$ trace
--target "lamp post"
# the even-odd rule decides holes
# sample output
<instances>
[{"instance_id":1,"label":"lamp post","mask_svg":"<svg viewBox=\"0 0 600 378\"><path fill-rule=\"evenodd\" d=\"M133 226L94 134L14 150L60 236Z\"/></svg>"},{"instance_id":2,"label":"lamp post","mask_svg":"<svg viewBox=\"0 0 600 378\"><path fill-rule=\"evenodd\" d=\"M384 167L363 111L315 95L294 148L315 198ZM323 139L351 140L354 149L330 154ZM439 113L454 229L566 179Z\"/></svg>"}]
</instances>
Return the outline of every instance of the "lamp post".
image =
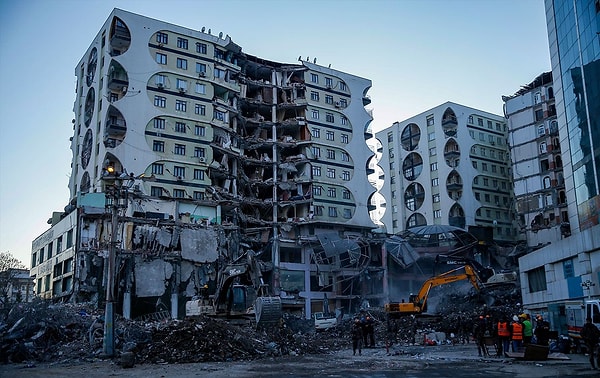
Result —
<instances>
[{"instance_id":1,"label":"lamp post","mask_svg":"<svg viewBox=\"0 0 600 378\"><path fill-rule=\"evenodd\" d=\"M588 300L591 299L591 287L595 286L595 283L594 283L589 279L581 283L581 285L583 289L588 291Z\"/></svg>"},{"instance_id":2,"label":"lamp post","mask_svg":"<svg viewBox=\"0 0 600 378\"><path fill-rule=\"evenodd\" d=\"M114 356L114 327L115 285L117 241L119 209L127 208L127 202L128 188L123 186L124 177L115 175L114 172L108 169L108 175L104 176L105 186L105 209L110 210L111 216L111 233L108 254L107 268L106 295L103 347L103 354L108 357Z\"/></svg>"}]
</instances>

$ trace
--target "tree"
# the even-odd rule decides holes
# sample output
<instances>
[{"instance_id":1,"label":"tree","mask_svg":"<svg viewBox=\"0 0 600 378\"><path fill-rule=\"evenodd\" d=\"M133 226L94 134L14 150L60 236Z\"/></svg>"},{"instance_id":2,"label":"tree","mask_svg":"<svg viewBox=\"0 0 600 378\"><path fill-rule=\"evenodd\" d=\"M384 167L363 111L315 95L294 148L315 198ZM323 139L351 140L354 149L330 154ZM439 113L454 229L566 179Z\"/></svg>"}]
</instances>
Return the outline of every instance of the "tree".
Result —
<instances>
[{"instance_id":1,"label":"tree","mask_svg":"<svg viewBox=\"0 0 600 378\"><path fill-rule=\"evenodd\" d=\"M10 296L11 285L18 275L18 270L27 269L23 263L12 255L10 252L0 252L0 308L5 308L8 304Z\"/></svg>"}]
</instances>

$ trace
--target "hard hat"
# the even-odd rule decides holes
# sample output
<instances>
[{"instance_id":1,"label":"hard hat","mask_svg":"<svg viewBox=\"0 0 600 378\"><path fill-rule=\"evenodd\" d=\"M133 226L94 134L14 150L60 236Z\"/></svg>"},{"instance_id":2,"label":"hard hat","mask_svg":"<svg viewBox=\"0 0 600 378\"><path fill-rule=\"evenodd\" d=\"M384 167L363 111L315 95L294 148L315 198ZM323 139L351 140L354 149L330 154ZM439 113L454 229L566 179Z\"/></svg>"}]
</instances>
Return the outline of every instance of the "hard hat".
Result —
<instances>
[{"instance_id":1,"label":"hard hat","mask_svg":"<svg viewBox=\"0 0 600 378\"><path fill-rule=\"evenodd\" d=\"M519 320L517 316L518 315L514 315L513 317L513 321L517 322Z\"/></svg>"},{"instance_id":2,"label":"hard hat","mask_svg":"<svg viewBox=\"0 0 600 378\"><path fill-rule=\"evenodd\" d=\"M526 318L526 314L524 313L523 313L518 316L521 318Z\"/></svg>"}]
</instances>

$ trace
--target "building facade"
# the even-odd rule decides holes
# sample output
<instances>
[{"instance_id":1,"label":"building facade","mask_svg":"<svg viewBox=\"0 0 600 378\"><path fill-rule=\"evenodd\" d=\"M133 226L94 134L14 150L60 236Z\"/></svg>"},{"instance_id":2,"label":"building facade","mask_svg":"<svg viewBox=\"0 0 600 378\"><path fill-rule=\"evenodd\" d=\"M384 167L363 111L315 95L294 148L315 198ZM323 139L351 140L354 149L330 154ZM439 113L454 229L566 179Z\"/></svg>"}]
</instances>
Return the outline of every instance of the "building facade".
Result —
<instances>
[{"instance_id":1,"label":"building facade","mask_svg":"<svg viewBox=\"0 0 600 378\"><path fill-rule=\"evenodd\" d=\"M371 280L368 288L363 272L381 272L381 249L371 244L373 224L366 201L376 191L368 182L367 162L373 154L365 142L372 117L366 109L371 81L300 59L294 64L280 63L247 54L226 35L194 30L114 9L75 69L77 80L72 146L73 155L69 210L78 214L74 249L76 290L100 285L89 280L88 272L107 269L102 262L111 243L116 243L120 260L124 313L159 299L170 303L171 314L206 284L214 285L216 270L252 250L272 267L264 275L274 293L281 296L284 306L307 315L322 310L324 297L349 311L359 300L381 298L381 280ZM106 194L113 200L107 207L118 207L118 226L113 228L110 217L97 215L98 209L105 210L100 198ZM48 260L47 235L33 243L38 262ZM138 278L151 274L160 285L143 284ZM46 279L41 270L31 271L38 281ZM337 241L343 241L346 248L336 248ZM46 253L41 261L38 252Z\"/></svg>"},{"instance_id":2,"label":"building facade","mask_svg":"<svg viewBox=\"0 0 600 378\"><path fill-rule=\"evenodd\" d=\"M512 204L513 199L510 172L510 158L507 143L507 125L503 117L451 102L447 102L401 122L397 122L376 134L383 147L380 164L387 173L380 191L386 199L386 210L382 220L389 232L394 234L412 227L426 225L450 225L465 229L481 228L493 232L493 240L500 243L515 241L516 234Z\"/></svg>"},{"instance_id":3,"label":"building facade","mask_svg":"<svg viewBox=\"0 0 600 378\"><path fill-rule=\"evenodd\" d=\"M595 0L556 1L546 0L546 13L552 68L553 86L560 144L570 229L571 235L519 259L524 305L534 311L547 311L555 329L564 330L566 321L564 311L566 304L574 301L580 303L587 297L600 297L600 210L598 193L600 174L600 81L600 48L598 36L600 32L600 4Z\"/></svg>"},{"instance_id":4,"label":"building facade","mask_svg":"<svg viewBox=\"0 0 600 378\"><path fill-rule=\"evenodd\" d=\"M516 207L520 235L530 248L538 248L561 239L570 235L570 229L560 144L553 86L552 74L548 72L540 75L513 95L503 97L505 113L509 128L509 136Z\"/></svg>"}]
</instances>

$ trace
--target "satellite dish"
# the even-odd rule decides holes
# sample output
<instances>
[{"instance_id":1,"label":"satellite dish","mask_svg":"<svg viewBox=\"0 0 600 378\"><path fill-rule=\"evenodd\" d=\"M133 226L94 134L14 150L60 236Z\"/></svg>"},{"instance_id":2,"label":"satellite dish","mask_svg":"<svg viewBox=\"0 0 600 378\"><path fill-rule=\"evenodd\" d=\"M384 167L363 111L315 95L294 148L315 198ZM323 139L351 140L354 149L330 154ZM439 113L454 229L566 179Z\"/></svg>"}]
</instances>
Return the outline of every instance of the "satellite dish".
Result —
<instances>
[{"instance_id":1,"label":"satellite dish","mask_svg":"<svg viewBox=\"0 0 600 378\"><path fill-rule=\"evenodd\" d=\"M222 39L223 34L221 31L219 34L219 38Z\"/></svg>"},{"instance_id":2,"label":"satellite dish","mask_svg":"<svg viewBox=\"0 0 600 378\"><path fill-rule=\"evenodd\" d=\"M202 27L201 30L202 33L204 33L205 29L205 27Z\"/></svg>"}]
</instances>

